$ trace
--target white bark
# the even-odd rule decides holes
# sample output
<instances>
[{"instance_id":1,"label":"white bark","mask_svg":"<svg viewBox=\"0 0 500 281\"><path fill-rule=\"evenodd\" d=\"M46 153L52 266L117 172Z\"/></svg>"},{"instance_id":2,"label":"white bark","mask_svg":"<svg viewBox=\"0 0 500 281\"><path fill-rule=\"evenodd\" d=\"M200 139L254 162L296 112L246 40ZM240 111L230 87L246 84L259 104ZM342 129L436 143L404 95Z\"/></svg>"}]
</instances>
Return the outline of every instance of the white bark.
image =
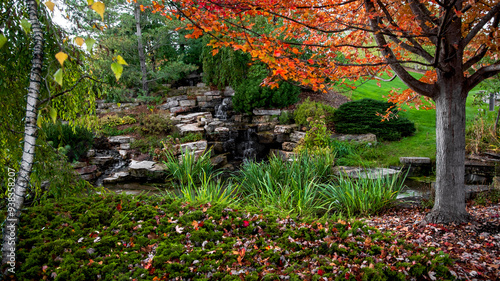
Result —
<instances>
[{"instance_id":1,"label":"white bark","mask_svg":"<svg viewBox=\"0 0 500 281\"><path fill-rule=\"evenodd\" d=\"M24 135L24 145L20 168L15 184L13 193L10 197L7 217L3 231L2 260L4 264L9 261L9 254L15 252L18 235L18 227L21 210L23 206L27 187L29 183L35 154L35 145L37 137L37 108L41 79L41 74L43 58L43 34L38 17L37 4L35 0L28 0L28 11L30 20L32 27L32 34L34 42L32 64L30 75L30 81L27 96L27 100Z\"/></svg>"}]
</instances>

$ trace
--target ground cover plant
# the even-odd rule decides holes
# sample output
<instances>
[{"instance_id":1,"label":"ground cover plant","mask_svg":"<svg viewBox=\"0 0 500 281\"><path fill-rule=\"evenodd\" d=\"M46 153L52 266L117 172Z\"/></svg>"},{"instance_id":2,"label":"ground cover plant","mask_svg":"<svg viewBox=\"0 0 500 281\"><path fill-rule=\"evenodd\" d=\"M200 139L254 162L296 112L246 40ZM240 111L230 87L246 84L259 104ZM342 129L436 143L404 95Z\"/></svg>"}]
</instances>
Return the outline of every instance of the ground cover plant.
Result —
<instances>
[{"instance_id":1,"label":"ground cover plant","mask_svg":"<svg viewBox=\"0 0 500 281\"><path fill-rule=\"evenodd\" d=\"M282 216L278 213L254 208L215 204L188 203L159 197L138 197L110 194L73 197L62 200L48 200L38 206L29 207L21 218L16 277L20 280L170 280L177 278L200 280L274 280L287 277L291 280L397 280L416 279L429 276L440 280L453 278L453 272L449 270L453 263L448 254L442 252L435 246L426 246L405 242L404 237L397 237L387 232L382 232L359 221L347 221L336 218L316 220L293 216Z\"/></svg>"}]
</instances>

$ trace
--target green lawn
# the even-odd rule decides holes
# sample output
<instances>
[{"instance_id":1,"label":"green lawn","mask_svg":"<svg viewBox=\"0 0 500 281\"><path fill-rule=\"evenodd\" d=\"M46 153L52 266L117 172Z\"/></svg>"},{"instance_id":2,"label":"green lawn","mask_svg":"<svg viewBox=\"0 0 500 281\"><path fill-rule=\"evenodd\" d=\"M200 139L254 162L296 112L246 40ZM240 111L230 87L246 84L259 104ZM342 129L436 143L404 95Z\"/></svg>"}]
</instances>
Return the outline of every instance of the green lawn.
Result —
<instances>
[{"instance_id":1,"label":"green lawn","mask_svg":"<svg viewBox=\"0 0 500 281\"><path fill-rule=\"evenodd\" d=\"M434 161L436 152L435 143L436 131L435 124L435 110L421 110L413 109L405 105L401 114L414 122L417 130L413 136L404 138L399 141L391 142L381 142L376 147L367 149L362 155L363 160L361 164L371 166L384 166L399 165L399 157L408 156L429 157ZM379 81L381 86L379 87L376 80L372 80L364 82L357 82L353 84L358 87L354 90L350 90L345 94L354 100L369 98L379 100L387 100L386 97L392 89L399 89L400 92L407 88L402 81L397 78L389 82ZM467 102L467 121L472 119L478 114L478 107L472 106L473 97L472 93L477 92L472 90ZM413 74L418 78L422 74ZM487 109L487 105L483 105L482 108ZM496 112L491 112L487 114L496 114Z\"/></svg>"}]
</instances>

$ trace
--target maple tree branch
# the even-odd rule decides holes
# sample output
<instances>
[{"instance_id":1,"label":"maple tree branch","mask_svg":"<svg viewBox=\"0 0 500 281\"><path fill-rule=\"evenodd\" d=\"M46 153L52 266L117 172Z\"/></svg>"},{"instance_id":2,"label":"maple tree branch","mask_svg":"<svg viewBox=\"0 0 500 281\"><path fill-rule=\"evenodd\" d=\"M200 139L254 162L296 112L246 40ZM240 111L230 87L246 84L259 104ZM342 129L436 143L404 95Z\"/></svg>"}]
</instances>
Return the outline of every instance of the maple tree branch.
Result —
<instances>
[{"instance_id":1,"label":"maple tree branch","mask_svg":"<svg viewBox=\"0 0 500 281\"><path fill-rule=\"evenodd\" d=\"M485 56L489 49L486 45L482 44L473 57L466 61L463 65L462 70L465 71L470 68L475 64L477 63Z\"/></svg>"},{"instance_id":2,"label":"maple tree branch","mask_svg":"<svg viewBox=\"0 0 500 281\"><path fill-rule=\"evenodd\" d=\"M413 90L422 95L432 98L435 96L436 90L436 86L432 84L428 84L420 81L413 77L401 64L397 59L394 54L392 50L388 46L387 42L385 39L384 35L375 31L380 30L379 24L381 20L380 16L376 15L369 18L369 21L373 30L375 30L374 35L376 42L380 46L382 54L387 62L403 82L404 83ZM365 0L366 11L372 14L375 10L374 3L369 0Z\"/></svg>"},{"instance_id":3,"label":"maple tree branch","mask_svg":"<svg viewBox=\"0 0 500 281\"><path fill-rule=\"evenodd\" d=\"M378 5L382 10L389 21L391 25L393 25L396 29L401 30L401 32L413 46L412 46L401 41L397 36L393 35L389 35L389 37L392 41L396 43L408 51L420 56L429 62L432 62L434 58L430 54L426 52L423 48L414 38L408 37L408 33L401 28L395 21L392 16L389 12L384 4L379 0L377 0Z\"/></svg>"},{"instance_id":4,"label":"maple tree branch","mask_svg":"<svg viewBox=\"0 0 500 281\"><path fill-rule=\"evenodd\" d=\"M467 92L474 88L476 86L481 82L486 79L492 77L497 74L500 73L500 60L497 60L495 63L487 66L485 66L476 71L473 75L468 78L466 82L466 90Z\"/></svg>"},{"instance_id":5,"label":"maple tree branch","mask_svg":"<svg viewBox=\"0 0 500 281\"><path fill-rule=\"evenodd\" d=\"M474 27L460 43L461 47L464 48L469 44L472 40L481 30L494 16L498 16L500 12L500 3L497 3Z\"/></svg>"}]
</instances>

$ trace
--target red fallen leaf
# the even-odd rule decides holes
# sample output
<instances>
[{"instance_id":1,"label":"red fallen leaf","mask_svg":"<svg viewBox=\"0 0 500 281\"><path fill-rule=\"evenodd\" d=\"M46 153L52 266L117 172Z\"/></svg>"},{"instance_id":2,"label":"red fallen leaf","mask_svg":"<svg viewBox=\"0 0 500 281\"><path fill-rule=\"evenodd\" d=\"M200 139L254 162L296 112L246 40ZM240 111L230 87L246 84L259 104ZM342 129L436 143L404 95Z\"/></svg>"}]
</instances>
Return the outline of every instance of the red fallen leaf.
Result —
<instances>
[{"instance_id":1,"label":"red fallen leaf","mask_svg":"<svg viewBox=\"0 0 500 281\"><path fill-rule=\"evenodd\" d=\"M248 227L249 225L249 221L244 220L243 223L243 227Z\"/></svg>"},{"instance_id":2,"label":"red fallen leaf","mask_svg":"<svg viewBox=\"0 0 500 281\"><path fill-rule=\"evenodd\" d=\"M323 276L323 275L325 272L321 269L319 269L317 273L318 275Z\"/></svg>"},{"instance_id":3,"label":"red fallen leaf","mask_svg":"<svg viewBox=\"0 0 500 281\"><path fill-rule=\"evenodd\" d=\"M116 207L117 210L121 212L122 210L122 208L121 201Z\"/></svg>"}]
</instances>

